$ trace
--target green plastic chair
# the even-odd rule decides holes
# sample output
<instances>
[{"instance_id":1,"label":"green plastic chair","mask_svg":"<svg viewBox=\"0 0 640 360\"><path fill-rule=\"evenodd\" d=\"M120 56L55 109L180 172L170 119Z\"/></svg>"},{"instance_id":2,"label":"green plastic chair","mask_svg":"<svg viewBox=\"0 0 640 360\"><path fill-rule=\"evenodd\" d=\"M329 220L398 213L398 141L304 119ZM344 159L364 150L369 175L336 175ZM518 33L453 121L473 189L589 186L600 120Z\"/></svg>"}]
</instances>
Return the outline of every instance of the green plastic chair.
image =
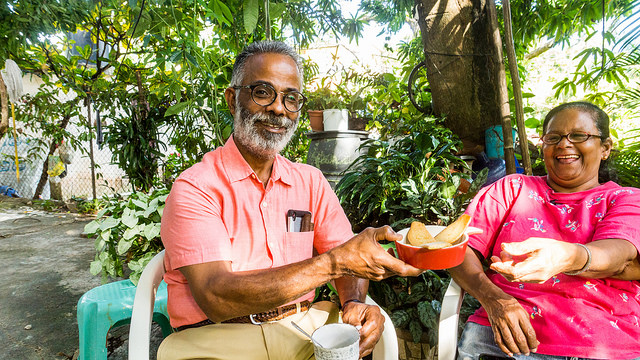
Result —
<instances>
[{"instance_id":1,"label":"green plastic chair","mask_svg":"<svg viewBox=\"0 0 640 360\"><path fill-rule=\"evenodd\" d=\"M130 280L123 280L102 285L88 291L79 299L77 307L77 316L79 331L79 360L107 360L106 338L110 328L130 324L136 288ZM153 320L161 326L163 334L166 338L172 331L167 310L167 285L163 280L158 288L153 311Z\"/></svg>"}]
</instances>

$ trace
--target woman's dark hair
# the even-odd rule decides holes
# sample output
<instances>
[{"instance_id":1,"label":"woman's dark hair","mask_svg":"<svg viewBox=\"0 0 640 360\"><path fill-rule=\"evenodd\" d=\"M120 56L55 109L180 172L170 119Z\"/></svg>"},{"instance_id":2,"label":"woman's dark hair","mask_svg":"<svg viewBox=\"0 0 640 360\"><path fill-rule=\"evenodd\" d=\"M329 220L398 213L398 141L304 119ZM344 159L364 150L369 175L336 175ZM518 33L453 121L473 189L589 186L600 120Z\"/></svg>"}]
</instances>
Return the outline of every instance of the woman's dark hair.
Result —
<instances>
[{"instance_id":1,"label":"woman's dark hair","mask_svg":"<svg viewBox=\"0 0 640 360\"><path fill-rule=\"evenodd\" d=\"M609 116L599 107L589 102L583 101L579 101L575 102L570 102L559 105L549 111L544 120L543 125L543 136L546 132L549 121L562 111L570 109L576 109L590 115L601 137L601 141L604 141L610 137L609 125L610 121ZM600 183L617 180L617 175L610 165L611 156L609 158L605 160L601 160L598 176L598 179Z\"/></svg>"}]
</instances>

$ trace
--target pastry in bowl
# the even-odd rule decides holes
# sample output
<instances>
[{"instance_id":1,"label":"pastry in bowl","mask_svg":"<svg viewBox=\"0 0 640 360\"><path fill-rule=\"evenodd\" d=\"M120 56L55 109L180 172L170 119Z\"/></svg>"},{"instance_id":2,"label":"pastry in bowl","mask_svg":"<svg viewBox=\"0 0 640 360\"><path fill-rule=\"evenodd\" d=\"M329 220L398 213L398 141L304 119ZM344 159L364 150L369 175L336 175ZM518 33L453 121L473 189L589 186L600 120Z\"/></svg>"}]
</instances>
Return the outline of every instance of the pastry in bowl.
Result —
<instances>
[{"instance_id":1,"label":"pastry in bowl","mask_svg":"<svg viewBox=\"0 0 640 360\"><path fill-rule=\"evenodd\" d=\"M447 227L443 226L418 224L412 223L411 227L398 231L404 238L400 241L396 241L396 250L399 258L409 264L417 268L434 270L445 269L457 266L464 260L469 235L482 232L479 228L468 227L469 220L467 214L463 216ZM424 231L428 232L428 236L424 234Z\"/></svg>"}]
</instances>

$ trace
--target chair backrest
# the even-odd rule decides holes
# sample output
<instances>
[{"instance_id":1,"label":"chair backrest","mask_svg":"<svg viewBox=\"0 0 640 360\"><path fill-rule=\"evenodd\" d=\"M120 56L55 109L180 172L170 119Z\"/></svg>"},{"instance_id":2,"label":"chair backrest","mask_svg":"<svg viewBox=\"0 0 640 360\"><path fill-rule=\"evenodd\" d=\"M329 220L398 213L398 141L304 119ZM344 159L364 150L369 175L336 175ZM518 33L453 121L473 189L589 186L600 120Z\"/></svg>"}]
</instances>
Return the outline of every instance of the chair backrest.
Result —
<instances>
[{"instance_id":1,"label":"chair backrest","mask_svg":"<svg viewBox=\"0 0 640 360\"><path fill-rule=\"evenodd\" d=\"M151 325L155 298L157 289L162 280L165 271L163 262L164 258L164 250L159 253L148 263L143 272L138 283L134 301L129 334L128 360L149 360L149 349ZM398 360L398 343L395 329L391 320L387 313L381 309L382 314L385 318L385 325L383 333L380 340L373 350L373 360ZM378 305L367 295L366 303L372 305Z\"/></svg>"},{"instance_id":2,"label":"chair backrest","mask_svg":"<svg viewBox=\"0 0 640 360\"><path fill-rule=\"evenodd\" d=\"M163 278L165 271L163 262L165 251L163 250L153 257L144 269L138 283L134 300L129 333L128 359L145 360L149 360L149 349L151 328L156 292Z\"/></svg>"},{"instance_id":3,"label":"chair backrest","mask_svg":"<svg viewBox=\"0 0 640 360\"><path fill-rule=\"evenodd\" d=\"M443 299L442 304L438 332L438 360L454 360L456 356L458 337L458 322L460 309L462 304L465 292L452 278Z\"/></svg>"},{"instance_id":4,"label":"chair backrest","mask_svg":"<svg viewBox=\"0 0 640 360\"><path fill-rule=\"evenodd\" d=\"M379 341L374 348L372 355L373 360L395 360L399 359L398 341L394 325L387 313L381 308L381 312L385 319L384 328L383 332ZM380 306L367 295L365 304Z\"/></svg>"}]
</instances>

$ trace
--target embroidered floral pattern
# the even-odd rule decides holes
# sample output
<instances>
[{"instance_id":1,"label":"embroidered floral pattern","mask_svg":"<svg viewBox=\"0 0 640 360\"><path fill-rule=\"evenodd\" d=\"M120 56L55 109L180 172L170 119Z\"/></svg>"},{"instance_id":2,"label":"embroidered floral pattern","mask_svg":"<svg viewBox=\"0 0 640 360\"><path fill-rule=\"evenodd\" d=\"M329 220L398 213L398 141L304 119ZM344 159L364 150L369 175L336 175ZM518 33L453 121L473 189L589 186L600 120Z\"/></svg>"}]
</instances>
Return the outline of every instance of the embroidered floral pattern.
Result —
<instances>
[{"instance_id":1,"label":"embroidered floral pattern","mask_svg":"<svg viewBox=\"0 0 640 360\"><path fill-rule=\"evenodd\" d=\"M537 316L542 316L541 313L540 309L536 306L533 306L532 310L533 310L531 314L530 315L531 319L533 319Z\"/></svg>"},{"instance_id":2,"label":"embroidered floral pattern","mask_svg":"<svg viewBox=\"0 0 640 360\"><path fill-rule=\"evenodd\" d=\"M538 193L533 190L531 190L529 191L529 195L528 197L537 201L541 203L545 203L545 201L543 197L538 194Z\"/></svg>"},{"instance_id":3,"label":"embroidered floral pattern","mask_svg":"<svg viewBox=\"0 0 640 360\"><path fill-rule=\"evenodd\" d=\"M599 195L595 198L590 200L586 203L586 207L589 208L600 203L605 199L603 194Z\"/></svg>"},{"instance_id":4,"label":"embroidered floral pattern","mask_svg":"<svg viewBox=\"0 0 640 360\"><path fill-rule=\"evenodd\" d=\"M542 233L546 232L546 229L544 227L543 220L539 220L538 218L529 218L527 219L533 221L533 227L530 229L537 231L544 232Z\"/></svg>"},{"instance_id":5,"label":"embroidered floral pattern","mask_svg":"<svg viewBox=\"0 0 640 360\"><path fill-rule=\"evenodd\" d=\"M586 281L584 285L583 286L588 289L591 290L595 290L596 292L598 291L597 286L597 285L590 282L591 281Z\"/></svg>"},{"instance_id":6,"label":"embroidered floral pattern","mask_svg":"<svg viewBox=\"0 0 640 360\"><path fill-rule=\"evenodd\" d=\"M566 225L565 223L565 228L569 229L573 232L575 232L580 225L577 221L573 221L569 220L568 220Z\"/></svg>"},{"instance_id":7,"label":"embroidered floral pattern","mask_svg":"<svg viewBox=\"0 0 640 360\"><path fill-rule=\"evenodd\" d=\"M514 220L510 220L506 222L501 226L506 227L512 224L515 224L515 221Z\"/></svg>"}]
</instances>

